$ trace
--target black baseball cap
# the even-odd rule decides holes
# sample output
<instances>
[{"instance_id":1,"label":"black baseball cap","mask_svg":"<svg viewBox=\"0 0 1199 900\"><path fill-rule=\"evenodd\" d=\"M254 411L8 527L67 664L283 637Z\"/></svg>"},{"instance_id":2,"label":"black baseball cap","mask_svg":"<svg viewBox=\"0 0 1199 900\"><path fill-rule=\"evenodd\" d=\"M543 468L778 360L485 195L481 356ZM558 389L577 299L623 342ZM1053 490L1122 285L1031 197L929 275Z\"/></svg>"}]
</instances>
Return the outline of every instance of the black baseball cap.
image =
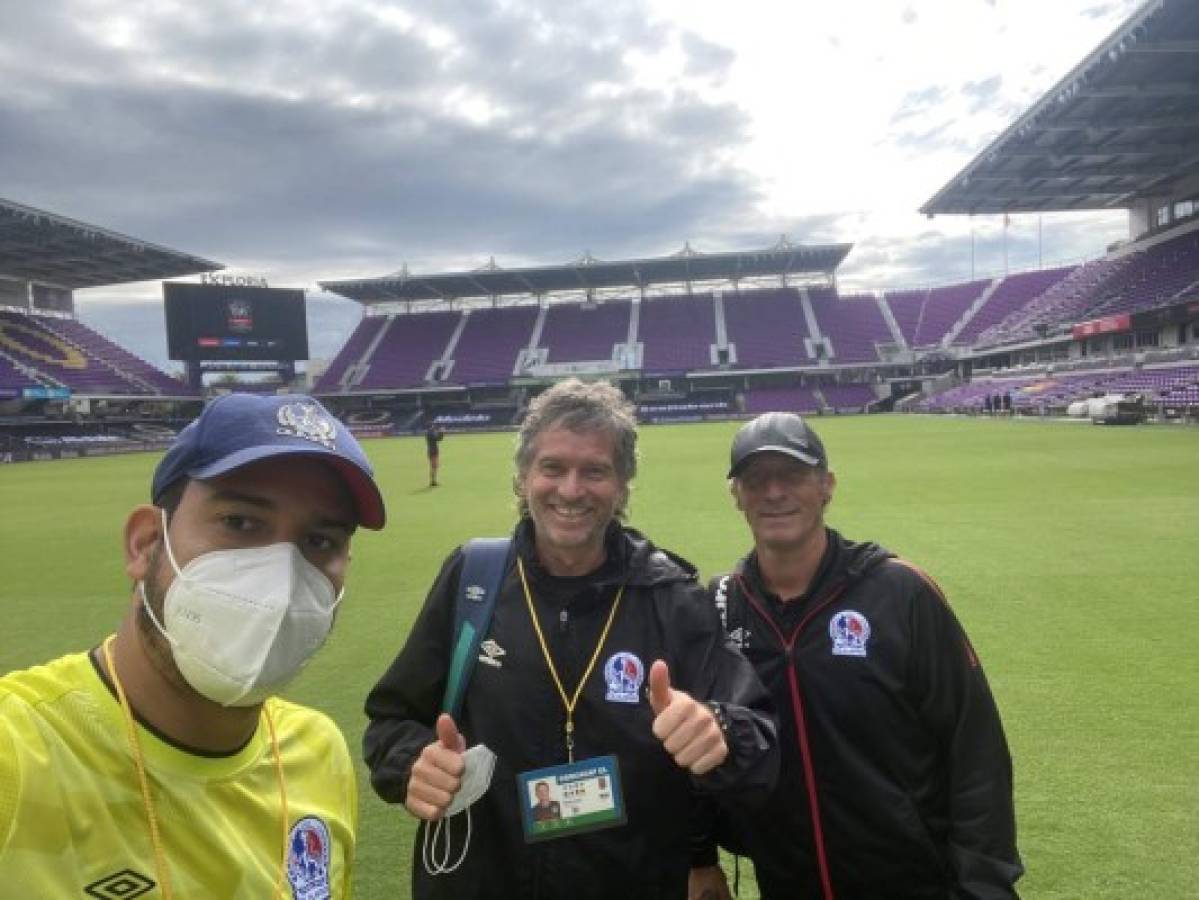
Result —
<instances>
[{"instance_id":1,"label":"black baseball cap","mask_svg":"<svg viewBox=\"0 0 1199 900\"><path fill-rule=\"evenodd\" d=\"M326 461L341 478L354 502L360 526L377 531L385 524L385 507L369 461L354 436L314 398L304 395L257 395L232 392L210 402L198 418L183 429L156 468L152 484L152 501L157 504L167 489L182 477L200 480L214 478L260 460L284 456L306 455Z\"/></svg>"},{"instance_id":2,"label":"black baseball cap","mask_svg":"<svg viewBox=\"0 0 1199 900\"><path fill-rule=\"evenodd\" d=\"M782 453L810 466L827 467L828 461L822 442L802 417L796 414L783 412L770 412L759 416L746 424L738 431L732 443L730 467L727 478L737 477L754 455L766 452Z\"/></svg>"}]
</instances>

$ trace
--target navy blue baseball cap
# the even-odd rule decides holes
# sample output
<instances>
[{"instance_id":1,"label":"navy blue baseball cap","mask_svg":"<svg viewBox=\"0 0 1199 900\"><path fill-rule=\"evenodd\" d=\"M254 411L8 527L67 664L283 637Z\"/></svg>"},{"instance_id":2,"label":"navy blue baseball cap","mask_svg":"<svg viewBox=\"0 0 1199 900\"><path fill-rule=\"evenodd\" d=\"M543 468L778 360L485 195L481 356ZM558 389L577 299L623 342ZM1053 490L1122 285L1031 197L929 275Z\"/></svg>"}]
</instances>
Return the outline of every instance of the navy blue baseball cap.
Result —
<instances>
[{"instance_id":1,"label":"navy blue baseball cap","mask_svg":"<svg viewBox=\"0 0 1199 900\"><path fill-rule=\"evenodd\" d=\"M157 504L165 491L183 477L198 480L214 478L258 461L285 456L305 455L327 462L341 477L355 504L360 526L377 530L385 524L385 507L369 461L352 433L317 401L306 395L257 395L232 392L210 402L198 418L183 429L156 468L152 484L152 501Z\"/></svg>"},{"instance_id":2,"label":"navy blue baseball cap","mask_svg":"<svg viewBox=\"0 0 1199 900\"><path fill-rule=\"evenodd\" d=\"M771 412L759 416L746 424L737 432L732 445L728 478L736 478L752 458L758 454L766 452L781 453L810 466L826 468L828 463L826 452L820 439L802 417L793 413Z\"/></svg>"}]
</instances>

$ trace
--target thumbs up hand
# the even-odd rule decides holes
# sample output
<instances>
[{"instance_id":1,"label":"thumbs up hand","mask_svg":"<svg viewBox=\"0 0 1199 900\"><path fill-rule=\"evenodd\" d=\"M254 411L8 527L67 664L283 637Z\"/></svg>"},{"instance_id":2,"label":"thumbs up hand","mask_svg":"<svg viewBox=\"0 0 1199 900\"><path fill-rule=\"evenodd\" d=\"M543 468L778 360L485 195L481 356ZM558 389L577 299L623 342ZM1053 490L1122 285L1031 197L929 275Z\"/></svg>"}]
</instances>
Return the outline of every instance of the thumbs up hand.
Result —
<instances>
[{"instance_id":1,"label":"thumbs up hand","mask_svg":"<svg viewBox=\"0 0 1199 900\"><path fill-rule=\"evenodd\" d=\"M669 669L665 661L657 659L651 666L649 676L649 701L655 716L651 729L680 767L687 769L694 775L702 775L717 767L727 758L728 748L722 731L711 709L695 700L688 693L671 689Z\"/></svg>"},{"instance_id":2,"label":"thumbs up hand","mask_svg":"<svg viewBox=\"0 0 1199 900\"><path fill-rule=\"evenodd\" d=\"M442 817L461 786L461 777L465 768L463 757L465 741L451 716L443 713L439 716L435 727L437 740L425 746L412 768L404 804L411 814L426 821L433 821Z\"/></svg>"}]
</instances>

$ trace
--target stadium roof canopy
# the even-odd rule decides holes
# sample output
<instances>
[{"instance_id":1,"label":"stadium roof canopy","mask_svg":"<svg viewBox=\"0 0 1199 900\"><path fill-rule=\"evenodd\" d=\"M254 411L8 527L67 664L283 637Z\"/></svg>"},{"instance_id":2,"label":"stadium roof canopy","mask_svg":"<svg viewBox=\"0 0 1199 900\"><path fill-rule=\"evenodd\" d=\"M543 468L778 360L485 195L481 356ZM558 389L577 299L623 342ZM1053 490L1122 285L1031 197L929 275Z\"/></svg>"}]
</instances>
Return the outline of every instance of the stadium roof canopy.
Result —
<instances>
[{"instance_id":1,"label":"stadium roof canopy","mask_svg":"<svg viewBox=\"0 0 1199 900\"><path fill-rule=\"evenodd\" d=\"M852 248L852 244L796 245L784 239L772 248L747 252L698 253L687 246L677 254L664 257L618 261L602 261L588 255L569 265L507 269L491 264L475 271L416 276L403 272L376 278L319 282L322 288L366 304L401 301L448 300L516 295L538 295L617 288L641 289L655 285L794 275L831 276Z\"/></svg>"},{"instance_id":2,"label":"stadium roof canopy","mask_svg":"<svg viewBox=\"0 0 1199 900\"><path fill-rule=\"evenodd\" d=\"M924 214L1021 212L1130 208L1141 198L1168 194L1172 185L1195 173L1199 160L1199 4L1192 0L1150 0L919 209Z\"/></svg>"},{"instance_id":3,"label":"stadium roof canopy","mask_svg":"<svg viewBox=\"0 0 1199 900\"><path fill-rule=\"evenodd\" d=\"M159 279L222 269L223 265L0 198L0 277L72 289Z\"/></svg>"}]
</instances>

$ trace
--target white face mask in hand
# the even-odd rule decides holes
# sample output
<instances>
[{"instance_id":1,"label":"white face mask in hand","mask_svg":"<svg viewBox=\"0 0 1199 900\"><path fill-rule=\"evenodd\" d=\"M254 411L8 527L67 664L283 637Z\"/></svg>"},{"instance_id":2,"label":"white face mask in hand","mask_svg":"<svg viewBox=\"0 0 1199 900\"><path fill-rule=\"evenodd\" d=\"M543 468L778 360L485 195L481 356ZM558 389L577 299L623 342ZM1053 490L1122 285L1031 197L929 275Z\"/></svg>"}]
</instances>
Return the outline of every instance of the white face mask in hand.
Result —
<instances>
[{"instance_id":1,"label":"white face mask in hand","mask_svg":"<svg viewBox=\"0 0 1199 900\"><path fill-rule=\"evenodd\" d=\"M179 569L167 535L166 515L163 511L163 539L168 558L176 576L164 598L163 623L159 622L146 597L144 583L139 585L143 603L153 623L171 645L173 658L187 683L201 695L224 706L250 706L258 704L293 680L325 641L332 626L334 611L341 600L329 578L307 561L293 543L280 543L264 547L213 551L196 557Z\"/></svg>"},{"instance_id":2,"label":"white face mask in hand","mask_svg":"<svg viewBox=\"0 0 1199 900\"><path fill-rule=\"evenodd\" d=\"M434 823L425 823L422 851L422 862L429 875L449 874L456 870L464 860L469 847L471 832L471 823L469 807L479 800L488 790L494 770L496 755L482 743L465 750L463 757L465 767L459 791L455 794L443 817ZM451 850L451 840L449 819L466 809L466 835L462 849L456 861L450 864Z\"/></svg>"}]
</instances>

